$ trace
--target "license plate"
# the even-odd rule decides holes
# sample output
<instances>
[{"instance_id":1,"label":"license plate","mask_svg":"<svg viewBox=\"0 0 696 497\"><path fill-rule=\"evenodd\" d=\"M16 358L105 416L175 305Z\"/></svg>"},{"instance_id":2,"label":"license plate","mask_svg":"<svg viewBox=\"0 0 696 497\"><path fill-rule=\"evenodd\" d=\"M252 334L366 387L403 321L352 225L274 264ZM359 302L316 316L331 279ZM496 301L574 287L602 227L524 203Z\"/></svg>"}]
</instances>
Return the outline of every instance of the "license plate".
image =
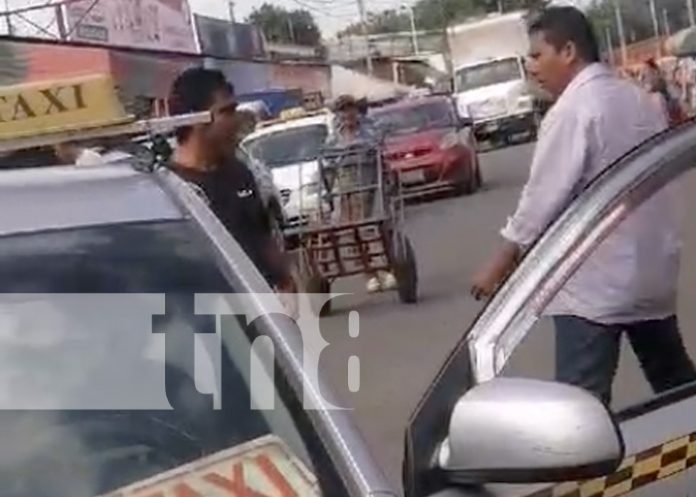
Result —
<instances>
[{"instance_id":1,"label":"license plate","mask_svg":"<svg viewBox=\"0 0 696 497\"><path fill-rule=\"evenodd\" d=\"M401 172L401 182L407 184L420 183L425 181L424 171L421 169L416 170Z\"/></svg>"}]
</instances>

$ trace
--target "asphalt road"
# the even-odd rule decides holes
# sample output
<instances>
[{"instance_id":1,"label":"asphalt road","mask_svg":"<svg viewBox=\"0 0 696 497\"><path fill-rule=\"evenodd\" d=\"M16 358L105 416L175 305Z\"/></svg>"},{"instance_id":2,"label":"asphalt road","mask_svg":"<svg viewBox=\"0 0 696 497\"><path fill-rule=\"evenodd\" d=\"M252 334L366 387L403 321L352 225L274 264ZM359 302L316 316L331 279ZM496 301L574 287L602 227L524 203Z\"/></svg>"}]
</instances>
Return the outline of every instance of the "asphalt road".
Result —
<instances>
[{"instance_id":1,"label":"asphalt road","mask_svg":"<svg viewBox=\"0 0 696 497\"><path fill-rule=\"evenodd\" d=\"M400 304L395 293L367 295L363 278L339 281L332 290L352 294L335 300L335 313L322 324L323 337L331 344L322 355L321 370L346 406L351 408L372 449L395 484L400 484L403 432L408 417L450 350L472 323L483 305L468 296L470 276L496 245L499 228L514 209L518 195L527 175L532 152L532 144L487 153L481 157L485 188L473 196L438 200L409 207L407 213L407 231L416 251L420 276L420 303L412 306ZM514 354L505 374L545 379L553 377L553 333L548 321L542 320ZM680 316L689 349L696 358L696 333L690 333L696 323L696 308L688 305L696 291L696 250L696 228L687 231L681 297ZM625 406L648 396L650 392L634 357L626 346L615 386L615 408ZM361 381L359 392L353 393L348 389L348 358L353 355L360 357ZM360 335L356 338L350 337L348 331L348 313L352 309L360 313ZM690 191L696 191L696 178L692 177Z\"/></svg>"}]
</instances>

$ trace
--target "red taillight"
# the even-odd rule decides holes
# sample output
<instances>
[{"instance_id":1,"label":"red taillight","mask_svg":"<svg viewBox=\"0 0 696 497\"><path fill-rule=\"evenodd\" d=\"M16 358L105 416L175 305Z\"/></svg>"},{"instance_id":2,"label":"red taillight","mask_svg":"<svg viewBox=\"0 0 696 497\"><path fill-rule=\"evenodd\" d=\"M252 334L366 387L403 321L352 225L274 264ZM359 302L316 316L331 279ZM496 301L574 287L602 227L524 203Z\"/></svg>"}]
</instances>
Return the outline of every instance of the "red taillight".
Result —
<instances>
[{"instance_id":1,"label":"red taillight","mask_svg":"<svg viewBox=\"0 0 696 497\"><path fill-rule=\"evenodd\" d=\"M386 153L386 159L390 161L399 161L412 159L422 157L432 153L435 151L433 147L420 147L415 149L403 150Z\"/></svg>"}]
</instances>

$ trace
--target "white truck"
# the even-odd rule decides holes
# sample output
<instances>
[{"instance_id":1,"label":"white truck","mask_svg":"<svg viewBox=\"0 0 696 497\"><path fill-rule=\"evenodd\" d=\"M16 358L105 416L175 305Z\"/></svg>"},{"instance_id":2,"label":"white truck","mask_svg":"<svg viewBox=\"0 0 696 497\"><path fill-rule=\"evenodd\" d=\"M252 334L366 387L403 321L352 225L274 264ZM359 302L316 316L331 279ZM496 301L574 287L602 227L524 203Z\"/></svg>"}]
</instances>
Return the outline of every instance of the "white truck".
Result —
<instances>
[{"instance_id":1,"label":"white truck","mask_svg":"<svg viewBox=\"0 0 696 497\"><path fill-rule=\"evenodd\" d=\"M524 62L529 50L529 41L527 29L527 12L519 11L505 14L495 14L449 28L448 33L454 71L454 89L461 114L473 118L478 138L495 144L509 144L515 136L524 135L534 138L539 120L540 103L542 95L528 78Z\"/></svg>"}]
</instances>

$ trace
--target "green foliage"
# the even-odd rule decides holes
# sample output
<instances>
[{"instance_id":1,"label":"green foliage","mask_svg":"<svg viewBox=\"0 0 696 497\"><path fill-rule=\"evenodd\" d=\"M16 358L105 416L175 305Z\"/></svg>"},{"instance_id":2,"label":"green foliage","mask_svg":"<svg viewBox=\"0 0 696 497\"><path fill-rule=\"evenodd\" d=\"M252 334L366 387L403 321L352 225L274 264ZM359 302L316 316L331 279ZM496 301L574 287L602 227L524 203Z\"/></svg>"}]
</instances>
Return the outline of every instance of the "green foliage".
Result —
<instances>
[{"instance_id":1,"label":"green foliage","mask_svg":"<svg viewBox=\"0 0 696 497\"><path fill-rule=\"evenodd\" d=\"M277 43L288 43L309 46L319 46L321 42L321 33L312 14L305 10L286 10L285 8L266 3L264 3L250 14L246 21L261 28L267 40Z\"/></svg>"}]
</instances>

